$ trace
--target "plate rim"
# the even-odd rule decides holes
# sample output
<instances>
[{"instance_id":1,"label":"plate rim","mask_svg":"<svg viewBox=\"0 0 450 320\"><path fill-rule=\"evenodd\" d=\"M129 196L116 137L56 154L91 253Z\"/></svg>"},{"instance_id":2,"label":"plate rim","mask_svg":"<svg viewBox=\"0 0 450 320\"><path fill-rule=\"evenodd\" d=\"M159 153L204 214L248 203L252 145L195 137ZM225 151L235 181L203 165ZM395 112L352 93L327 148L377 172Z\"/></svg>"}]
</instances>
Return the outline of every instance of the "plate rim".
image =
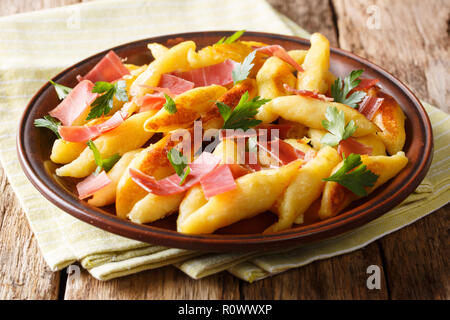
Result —
<instances>
[{"instance_id":1,"label":"plate rim","mask_svg":"<svg viewBox=\"0 0 450 320\"><path fill-rule=\"evenodd\" d=\"M221 235L216 234L196 235L189 235L170 230L135 223L112 215L101 209L84 208L82 203L77 206L65 200L55 191L45 184L34 170L29 157L25 152L23 143L25 122L41 94L51 85L47 81L33 96L25 108L21 117L16 138L16 147L20 164L25 174L34 187L48 200L67 213L81 220L106 231L143 242L186 249L224 251L236 251L267 250L320 240L327 239L365 224L386 213L402 201L413 192L423 179L428 171L433 157L433 134L431 124L428 115L420 101L411 90L396 77L381 67L360 56L342 49L330 46L330 51L357 61L380 73L389 80L405 94L420 114L421 121L424 126L424 155L421 159L419 167L413 172L414 174L405 178L406 187L398 190L383 201L376 204L369 210L358 210L358 207L330 219L306 226L302 229L289 229L271 234ZM143 42L158 42L162 43L165 39L192 38L203 35L228 36L236 31L202 31L171 34L156 36L125 43L102 51L86 58L61 71L51 79L56 81L71 70L90 61L101 57L109 51L139 44ZM261 32L247 31L245 37L257 36L274 39L283 39L288 41L305 45L309 45L309 40L300 37ZM323 238L325 232L327 236Z\"/></svg>"}]
</instances>

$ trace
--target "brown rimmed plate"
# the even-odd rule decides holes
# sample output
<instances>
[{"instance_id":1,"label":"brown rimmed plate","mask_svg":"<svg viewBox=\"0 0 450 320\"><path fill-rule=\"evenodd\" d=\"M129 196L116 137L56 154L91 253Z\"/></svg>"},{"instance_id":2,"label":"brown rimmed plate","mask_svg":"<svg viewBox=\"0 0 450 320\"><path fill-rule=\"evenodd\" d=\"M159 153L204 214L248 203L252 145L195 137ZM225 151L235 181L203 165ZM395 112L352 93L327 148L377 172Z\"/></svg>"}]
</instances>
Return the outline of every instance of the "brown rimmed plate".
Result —
<instances>
[{"instance_id":1,"label":"brown rimmed plate","mask_svg":"<svg viewBox=\"0 0 450 320\"><path fill-rule=\"evenodd\" d=\"M356 69L365 69L364 77L380 79L382 90L395 98L407 116L406 125L407 138L404 150L409 160L407 167L397 176L368 197L356 202L344 212L333 218L319 222L315 221L274 234L260 234L262 230L276 219L272 214L266 213L219 230L217 234L209 235L185 235L175 231L176 214L150 225L139 225L115 216L113 206L104 208L95 208L78 199L75 190L75 181L60 178L55 175L56 166L49 159L52 144L55 138L49 130L35 128L33 124L34 119L43 117L60 102L51 83L45 84L32 98L25 110L20 123L17 138L17 147L20 163L25 173L33 185L49 200L61 209L75 217L104 230L130 238L160 245L189 249L215 251L245 251L277 249L328 238L358 227L380 216L397 205L415 190L426 174L431 163L433 147L432 131L429 119L423 107L411 91L396 78L380 67L351 53L335 48L331 48L331 72L341 77ZM156 42L169 46L184 40L194 40L199 48L212 44L224 36L229 36L234 31L210 31L167 35L150 38L125 44L112 49L129 63L140 65L151 62L152 57L147 47L148 42ZM288 50L309 48L309 41L301 38L267 33L246 32L242 39L281 45ZM88 58L66 69L51 80L72 87L77 84L76 76L85 74L110 50L106 50Z\"/></svg>"}]
</instances>

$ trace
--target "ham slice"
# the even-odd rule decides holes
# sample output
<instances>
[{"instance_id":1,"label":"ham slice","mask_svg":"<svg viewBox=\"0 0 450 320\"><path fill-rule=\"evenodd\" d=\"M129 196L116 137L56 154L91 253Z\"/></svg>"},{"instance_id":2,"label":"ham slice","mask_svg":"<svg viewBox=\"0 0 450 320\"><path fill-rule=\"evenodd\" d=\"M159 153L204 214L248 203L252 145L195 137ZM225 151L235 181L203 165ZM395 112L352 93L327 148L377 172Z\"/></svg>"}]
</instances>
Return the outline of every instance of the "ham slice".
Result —
<instances>
[{"instance_id":1,"label":"ham slice","mask_svg":"<svg viewBox=\"0 0 450 320\"><path fill-rule=\"evenodd\" d=\"M173 98L175 97L175 94L172 93L169 88L157 87L150 86L146 85L140 85L140 87L148 88L149 89L155 91L161 95L159 96L163 96L164 93ZM155 92L154 94L156 94Z\"/></svg>"},{"instance_id":2,"label":"ham slice","mask_svg":"<svg viewBox=\"0 0 450 320\"><path fill-rule=\"evenodd\" d=\"M77 191L78 191L79 199L84 199L94 194L94 193L110 184L112 181L108 176L105 171L103 171L97 175L92 174L82 181L76 185Z\"/></svg>"},{"instance_id":3,"label":"ham slice","mask_svg":"<svg viewBox=\"0 0 450 320\"><path fill-rule=\"evenodd\" d=\"M293 147L289 144L284 141L279 139L276 139L266 144L268 145L266 146L258 142L258 147L265 151L274 159L278 161L281 165L285 165L298 159L304 159L305 155L302 151L297 149Z\"/></svg>"},{"instance_id":4,"label":"ham slice","mask_svg":"<svg viewBox=\"0 0 450 320\"><path fill-rule=\"evenodd\" d=\"M358 111L365 116L368 120L372 120L373 117L378 110L381 106L384 100L384 98L377 98L376 96L372 96L366 95L363 100L359 105Z\"/></svg>"},{"instance_id":5,"label":"ham slice","mask_svg":"<svg viewBox=\"0 0 450 320\"><path fill-rule=\"evenodd\" d=\"M283 85L287 92L294 93L294 94L306 97L309 97L321 100L323 101L330 102L334 100L333 98L325 96L325 95L314 92L309 90L305 90L301 89L299 90L291 87L286 84L283 84Z\"/></svg>"},{"instance_id":6,"label":"ham slice","mask_svg":"<svg viewBox=\"0 0 450 320\"><path fill-rule=\"evenodd\" d=\"M154 94L147 94L143 96L135 98L135 103L140 107L139 112L142 112L152 110L160 110L163 106L166 101L165 96L161 93L158 93Z\"/></svg>"},{"instance_id":7,"label":"ham slice","mask_svg":"<svg viewBox=\"0 0 450 320\"><path fill-rule=\"evenodd\" d=\"M230 166L226 164L222 164L217 167L204 176L200 181L205 197L208 199L219 194L236 189L237 187Z\"/></svg>"},{"instance_id":8,"label":"ham slice","mask_svg":"<svg viewBox=\"0 0 450 320\"><path fill-rule=\"evenodd\" d=\"M69 126L73 124L86 110L97 97L98 97L98 93L91 93L94 85L90 80L84 80L79 83L73 89L65 99L54 109L49 112L50 115L60 120L64 126Z\"/></svg>"},{"instance_id":9,"label":"ham slice","mask_svg":"<svg viewBox=\"0 0 450 320\"><path fill-rule=\"evenodd\" d=\"M167 74L163 74L160 80L159 87L164 88L171 90L169 91L175 95L177 95L183 93L194 88L195 83L173 75Z\"/></svg>"},{"instance_id":10,"label":"ham slice","mask_svg":"<svg viewBox=\"0 0 450 320\"><path fill-rule=\"evenodd\" d=\"M372 148L365 145L350 137L348 138L340 141L337 151L342 156L344 153L346 157L347 156L351 154L351 153L363 155L371 155L372 153Z\"/></svg>"},{"instance_id":11,"label":"ham slice","mask_svg":"<svg viewBox=\"0 0 450 320\"><path fill-rule=\"evenodd\" d=\"M80 79L89 80L93 82L101 81L112 82L121 78L125 75L130 74L129 70L124 66L120 57L113 51L109 51L84 77Z\"/></svg>"},{"instance_id":12,"label":"ham slice","mask_svg":"<svg viewBox=\"0 0 450 320\"><path fill-rule=\"evenodd\" d=\"M194 83L194 87L199 87L213 85L227 85L233 82L232 75L232 71L234 67L237 63L232 60L228 59L222 63L217 64L184 72L173 72L172 74L183 79Z\"/></svg>"},{"instance_id":13,"label":"ham slice","mask_svg":"<svg viewBox=\"0 0 450 320\"><path fill-rule=\"evenodd\" d=\"M369 89L374 86L379 82L379 79L374 79L360 78L361 82L351 91L363 91Z\"/></svg>"},{"instance_id":14,"label":"ham slice","mask_svg":"<svg viewBox=\"0 0 450 320\"><path fill-rule=\"evenodd\" d=\"M128 112L124 111L117 111L113 116L104 122L96 125L88 126L59 126L58 131L61 136L63 140L73 142L85 142L89 140L93 139L104 133L114 129L123 123L128 116Z\"/></svg>"},{"instance_id":15,"label":"ham slice","mask_svg":"<svg viewBox=\"0 0 450 320\"><path fill-rule=\"evenodd\" d=\"M234 179L236 179L247 174L253 172L251 171L254 171L249 168L247 168L247 165L244 165L232 163L233 164L227 164L232 173Z\"/></svg>"},{"instance_id":16,"label":"ham slice","mask_svg":"<svg viewBox=\"0 0 450 320\"><path fill-rule=\"evenodd\" d=\"M203 152L193 163L189 165L191 170L183 185L178 185L181 181L180 177L175 174L166 178L157 181L155 178L147 175L138 170L131 168L129 170L132 180L137 184L147 191L157 195L171 195L180 193L185 191L194 185L200 182L201 179L210 172L214 170L220 162L221 158L207 152Z\"/></svg>"},{"instance_id":17,"label":"ham slice","mask_svg":"<svg viewBox=\"0 0 450 320\"><path fill-rule=\"evenodd\" d=\"M278 45L271 45L267 46L261 47L255 50L265 54L278 57L279 58L289 64L293 67L299 72L303 72L304 70L287 52L282 46Z\"/></svg>"}]
</instances>

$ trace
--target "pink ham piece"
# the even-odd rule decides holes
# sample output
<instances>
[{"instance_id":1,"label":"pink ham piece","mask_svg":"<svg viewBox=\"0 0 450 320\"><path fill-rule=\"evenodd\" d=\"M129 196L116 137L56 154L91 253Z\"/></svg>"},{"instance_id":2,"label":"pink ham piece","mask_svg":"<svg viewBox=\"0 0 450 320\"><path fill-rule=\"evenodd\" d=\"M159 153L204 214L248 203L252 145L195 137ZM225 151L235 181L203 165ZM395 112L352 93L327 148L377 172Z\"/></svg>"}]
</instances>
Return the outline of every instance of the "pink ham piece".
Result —
<instances>
[{"instance_id":1,"label":"pink ham piece","mask_svg":"<svg viewBox=\"0 0 450 320\"><path fill-rule=\"evenodd\" d=\"M258 51L264 54L275 56L279 58L289 64L293 67L299 72L303 72L304 70L287 52L282 46L278 45L271 45L267 46L261 47L255 50Z\"/></svg>"},{"instance_id":2,"label":"pink ham piece","mask_svg":"<svg viewBox=\"0 0 450 320\"><path fill-rule=\"evenodd\" d=\"M374 79L360 78L361 82L351 91L361 91L369 89L374 86L379 82L379 79Z\"/></svg>"},{"instance_id":3,"label":"pink ham piece","mask_svg":"<svg viewBox=\"0 0 450 320\"><path fill-rule=\"evenodd\" d=\"M306 97L309 97L317 99L324 101L329 102L333 101L334 99L330 97L328 97L322 94L319 94L315 92L309 90L305 90L301 89L299 90L291 87L286 84L283 84L284 88L290 93L294 93L294 94Z\"/></svg>"},{"instance_id":4,"label":"pink ham piece","mask_svg":"<svg viewBox=\"0 0 450 320\"><path fill-rule=\"evenodd\" d=\"M372 96L366 95L363 100L359 105L358 111L365 116L368 120L372 120L373 117L378 110L381 106L384 100L384 98L378 98L374 96Z\"/></svg>"},{"instance_id":5,"label":"pink ham piece","mask_svg":"<svg viewBox=\"0 0 450 320\"><path fill-rule=\"evenodd\" d=\"M163 74L160 80L159 87L169 89L172 94L177 95L185 92L194 88L195 83L173 75L167 74Z\"/></svg>"},{"instance_id":6,"label":"pink ham piece","mask_svg":"<svg viewBox=\"0 0 450 320\"><path fill-rule=\"evenodd\" d=\"M173 72L173 76L174 75L188 81L193 82L195 87L200 87L212 85L227 85L233 82L232 75L232 71L234 67L237 63L232 60L228 59L222 63L217 64L184 72Z\"/></svg>"},{"instance_id":7,"label":"pink ham piece","mask_svg":"<svg viewBox=\"0 0 450 320\"><path fill-rule=\"evenodd\" d=\"M104 122L96 125L88 126L59 126L58 131L61 136L63 140L71 142L85 142L95 138L102 134L107 132L117 127L125 121L128 116L128 112L124 111L117 111L113 116Z\"/></svg>"},{"instance_id":8,"label":"pink ham piece","mask_svg":"<svg viewBox=\"0 0 450 320\"><path fill-rule=\"evenodd\" d=\"M157 92L152 94L159 94L160 96L164 96L164 94L166 94L171 97L174 98L175 96L175 94L171 92L169 88L157 87L150 86L146 85L140 85L140 87L143 87L154 91Z\"/></svg>"},{"instance_id":9,"label":"pink ham piece","mask_svg":"<svg viewBox=\"0 0 450 320\"><path fill-rule=\"evenodd\" d=\"M135 103L140 107L139 112L143 112L151 110L160 110L163 106L166 101L165 96L161 93L157 93L153 94L147 94L143 96L135 98Z\"/></svg>"},{"instance_id":10,"label":"pink ham piece","mask_svg":"<svg viewBox=\"0 0 450 320\"><path fill-rule=\"evenodd\" d=\"M124 66L120 57L113 51L109 51L84 77L80 78L84 80L89 80L93 82L101 81L112 82L121 78L125 75L130 74L129 70Z\"/></svg>"},{"instance_id":11,"label":"pink ham piece","mask_svg":"<svg viewBox=\"0 0 450 320\"><path fill-rule=\"evenodd\" d=\"M232 163L231 164L227 164L232 173L234 179L236 179L247 174L253 172L245 165L244 165Z\"/></svg>"},{"instance_id":12,"label":"pink ham piece","mask_svg":"<svg viewBox=\"0 0 450 320\"><path fill-rule=\"evenodd\" d=\"M342 156L344 153L346 157L352 153L356 154L365 155L371 155L372 153L372 148L365 145L350 137L348 138L340 141L337 151Z\"/></svg>"},{"instance_id":13,"label":"pink ham piece","mask_svg":"<svg viewBox=\"0 0 450 320\"><path fill-rule=\"evenodd\" d=\"M110 184L112 181L108 176L105 171L103 171L97 175L92 174L82 181L77 184L76 186L80 200L88 197L94 194L94 193Z\"/></svg>"},{"instance_id":14,"label":"pink ham piece","mask_svg":"<svg viewBox=\"0 0 450 320\"><path fill-rule=\"evenodd\" d=\"M278 161L281 165L285 165L298 159L304 159L305 155L302 151L297 149L293 147L289 144L284 141L279 139L275 139L274 141L267 143L267 147L259 142L258 143L259 148L269 153L272 158Z\"/></svg>"},{"instance_id":15,"label":"pink ham piece","mask_svg":"<svg viewBox=\"0 0 450 320\"><path fill-rule=\"evenodd\" d=\"M231 170L229 165L223 164L217 167L213 170L204 176L200 181L205 197L208 199L219 194L236 189L237 187Z\"/></svg>"},{"instance_id":16,"label":"pink ham piece","mask_svg":"<svg viewBox=\"0 0 450 320\"><path fill-rule=\"evenodd\" d=\"M50 115L60 120L64 126L69 126L73 124L86 110L91 104L98 96L98 94L92 92L94 85L90 80L84 80L79 83L73 89L69 94L56 108L49 112Z\"/></svg>"},{"instance_id":17,"label":"pink ham piece","mask_svg":"<svg viewBox=\"0 0 450 320\"><path fill-rule=\"evenodd\" d=\"M189 165L191 170L184 183L180 186L179 184L181 180L179 176L175 174L166 178L157 181L154 177L145 174L138 170L131 168L128 170L133 181L147 191L157 195L171 195L180 193L185 191L194 185L200 182L201 179L210 172L214 170L220 162L221 158L207 152L203 152L193 163Z\"/></svg>"}]
</instances>

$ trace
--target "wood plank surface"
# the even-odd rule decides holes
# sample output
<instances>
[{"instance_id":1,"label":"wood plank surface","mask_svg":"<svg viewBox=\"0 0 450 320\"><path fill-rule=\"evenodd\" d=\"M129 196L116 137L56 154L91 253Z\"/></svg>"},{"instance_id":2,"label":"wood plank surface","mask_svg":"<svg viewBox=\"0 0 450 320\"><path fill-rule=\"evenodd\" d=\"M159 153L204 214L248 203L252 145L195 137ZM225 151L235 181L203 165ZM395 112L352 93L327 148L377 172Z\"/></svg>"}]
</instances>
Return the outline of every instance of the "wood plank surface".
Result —
<instances>
[{"instance_id":1,"label":"wood plank surface","mask_svg":"<svg viewBox=\"0 0 450 320\"><path fill-rule=\"evenodd\" d=\"M450 286L448 274L448 225L450 205L437 212L356 252L321 261L251 284L238 280L226 272L200 280L192 280L177 269L168 267L105 282L95 280L86 271L82 271L80 277L68 276L64 292L59 293L59 297L67 299L327 299L450 298ZM447 24L448 10L444 0L435 1L431 3L416 0L406 1L319 0L314 2L306 0L268 0L270 4L310 32L318 31L324 33L333 44L361 55L381 65L407 83L421 97L448 111L448 90L445 86L449 61ZM18 298L49 299L58 299L59 278L65 281L64 272L54 274L48 270L40 254L22 211L0 168L0 262L2 266L0 277L0 299ZM1 0L0 5L0 15L5 15L82 2L77 0ZM381 290L368 290L366 286L366 268L371 264L379 265L383 270ZM373 24L373 8L381 15L380 29L361 30L365 26Z\"/></svg>"},{"instance_id":2,"label":"wood plank surface","mask_svg":"<svg viewBox=\"0 0 450 320\"><path fill-rule=\"evenodd\" d=\"M449 97L450 42L448 32L448 18L450 14L450 5L448 1L442 0L427 2L419 0L400 1L378 0L335 0L334 4L340 36L339 41L341 48L354 52L382 66L408 85L419 98L431 102L444 111L450 112ZM450 204L411 225L383 238L379 242L383 251L385 272L388 278L391 299L448 299L450 295L450 278L448 274ZM379 14L379 25L368 20L376 14L377 9ZM379 28L369 29L368 25Z\"/></svg>"},{"instance_id":3,"label":"wood plank surface","mask_svg":"<svg viewBox=\"0 0 450 320\"><path fill-rule=\"evenodd\" d=\"M7 181L2 168L0 166L0 275L0 300L9 299L55 299L58 297L59 277L59 272L51 272L40 255L36 240L31 231L25 216L12 190Z\"/></svg>"}]
</instances>

